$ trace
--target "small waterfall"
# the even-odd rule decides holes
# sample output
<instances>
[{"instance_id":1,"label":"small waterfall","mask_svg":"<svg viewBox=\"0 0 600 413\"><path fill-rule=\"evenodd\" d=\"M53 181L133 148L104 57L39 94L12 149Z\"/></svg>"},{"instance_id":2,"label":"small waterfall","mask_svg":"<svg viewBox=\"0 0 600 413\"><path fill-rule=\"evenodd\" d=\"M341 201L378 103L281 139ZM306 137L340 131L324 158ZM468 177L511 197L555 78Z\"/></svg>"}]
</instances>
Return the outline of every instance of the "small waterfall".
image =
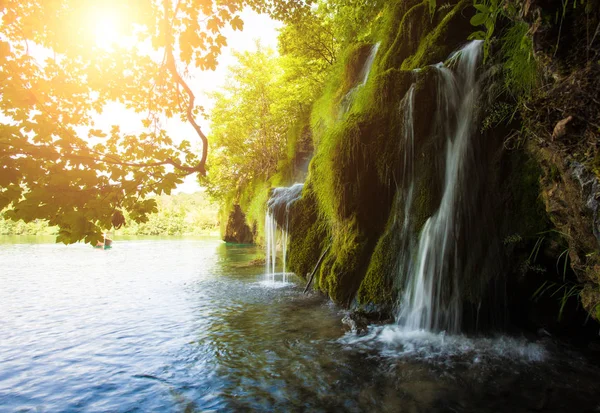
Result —
<instances>
[{"instance_id":1,"label":"small waterfall","mask_svg":"<svg viewBox=\"0 0 600 413\"><path fill-rule=\"evenodd\" d=\"M413 83L403 98L400 104L400 110L403 115L402 173L398 188L398 194L394 205L395 222L393 228L399 240L399 254L396 266L398 272L402 274L408 274L412 272L413 265L411 255L416 247L416 243L411 235L412 229L412 223L410 214L413 203L415 182L414 183L415 175L414 167L415 159L414 140L415 136L414 125L415 83Z\"/></svg>"},{"instance_id":2,"label":"small waterfall","mask_svg":"<svg viewBox=\"0 0 600 413\"><path fill-rule=\"evenodd\" d=\"M289 209L294 202L299 199L302 193L304 183L297 183L289 187L282 187L274 188L272 192L271 197L267 203L267 211L265 217L266 257L265 261L267 282L276 282L277 266L277 247L279 243L282 251L281 267L282 269L282 281L286 284L288 274L286 270L289 217Z\"/></svg>"},{"instance_id":3,"label":"small waterfall","mask_svg":"<svg viewBox=\"0 0 600 413\"><path fill-rule=\"evenodd\" d=\"M359 78L362 79L359 85L364 86L368 79L371 69L380 46L380 43L376 43L372 48L369 55L366 60L361 71Z\"/></svg>"},{"instance_id":4,"label":"small waterfall","mask_svg":"<svg viewBox=\"0 0 600 413\"><path fill-rule=\"evenodd\" d=\"M353 88L349 90L343 98L340 104L340 118L349 111L357 91L367 83L371 70L373 64L378 52L381 43L377 43L373 45L369 54L363 65L358 77L360 80Z\"/></svg>"},{"instance_id":5,"label":"small waterfall","mask_svg":"<svg viewBox=\"0 0 600 413\"><path fill-rule=\"evenodd\" d=\"M453 70L441 63L434 66L437 74L437 103L434 132L445 138L445 165L442 195L438 209L426 222L422 228L417 246L402 248L400 268L407 276L397 315L398 323L408 330L426 330L458 332L461 321L462 303L458 280L462 268L457 250L457 241L462 223L461 211L468 198L467 178L470 159L469 145L476 128L476 106L479 95L479 86L476 76L476 68L480 59L481 41L473 41L449 58ZM411 170L414 157L412 142L409 146L408 141L414 138L412 114L414 90L412 86L403 101L404 118L407 143L404 153L403 200L404 205L403 228L407 229L402 237L407 243L410 220L408 214L412 200L415 177Z\"/></svg>"}]
</instances>

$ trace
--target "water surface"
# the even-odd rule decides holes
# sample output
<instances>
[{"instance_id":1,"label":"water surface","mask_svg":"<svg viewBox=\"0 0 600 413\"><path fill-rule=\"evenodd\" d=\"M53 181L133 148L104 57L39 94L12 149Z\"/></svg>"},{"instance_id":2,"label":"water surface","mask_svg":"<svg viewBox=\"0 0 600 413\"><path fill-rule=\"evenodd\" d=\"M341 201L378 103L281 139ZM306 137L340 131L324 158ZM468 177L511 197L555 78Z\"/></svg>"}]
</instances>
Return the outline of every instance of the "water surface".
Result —
<instances>
[{"instance_id":1,"label":"water surface","mask_svg":"<svg viewBox=\"0 0 600 413\"><path fill-rule=\"evenodd\" d=\"M303 283L294 276L288 285L264 283L264 267L248 265L263 254L254 247L226 245L215 239L140 240L116 241L113 250L97 250L85 245L34 244L22 239L0 242L0 412L26 411L63 412L170 412L241 411L389 412L566 411L591 411L600 405L596 385L600 380L597 368L577 355L546 342L504 337L478 339L402 331L393 326L371 326L366 335L356 336L341 323L344 313L318 294L302 295Z\"/></svg>"}]
</instances>

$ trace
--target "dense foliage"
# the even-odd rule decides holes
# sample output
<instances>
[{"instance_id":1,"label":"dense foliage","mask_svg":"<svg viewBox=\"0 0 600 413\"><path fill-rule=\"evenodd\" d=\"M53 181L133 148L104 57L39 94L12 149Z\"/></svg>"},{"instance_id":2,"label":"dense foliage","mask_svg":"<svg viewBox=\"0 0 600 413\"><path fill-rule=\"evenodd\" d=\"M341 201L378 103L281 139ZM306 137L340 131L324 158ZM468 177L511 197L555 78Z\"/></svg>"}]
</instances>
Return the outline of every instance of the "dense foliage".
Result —
<instances>
[{"instance_id":1,"label":"dense foliage","mask_svg":"<svg viewBox=\"0 0 600 413\"><path fill-rule=\"evenodd\" d=\"M297 177L296 169L306 169L312 152L313 140L309 125L314 103L324 92L325 81L335 70L340 71L339 55L341 50L356 41L370 37L372 25L384 2L363 2L321 1L307 13L281 27L278 39L278 53L258 45L254 53L237 54L238 63L229 72L227 86L214 95L215 107L211 114L212 130L207 179L203 180L212 196L221 204L225 216L236 203L242 205L249 225L257 229L260 238L268 191L271 187L291 184Z\"/></svg>"},{"instance_id":2,"label":"dense foliage","mask_svg":"<svg viewBox=\"0 0 600 413\"><path fill-rule=\"evenodd\" d=\"M149 215L149 221L142 223L138 223L126 217L127 224L112 233L118 238L121 235L157 235L161 236L182 235L202 235L213 234L218 231L219 226L217 206L210 202L204 192L197 192L193 194L162 195L154 198L157 205L157 212ZM26 223L22 221L14 221L0 218L0 235L56 235L58 228L49 226L47 220L37 220Z\"/></svg>"},{"instance_id":3,"label":"dense foliage","mask_svg":"<svg viewBox=\"0 0 600 413\"><path fill-rule=\"evenodd\" d=\"M125 211L133 221L146 222L148 213L156 211L156 201L144 198L151 194L169 193L187 174L205 171L207 140L196 120L203 109L195 104L195 97L184 78L189 71L215 68L217 56L227 40L220 31L227 25L238 31L244 27L239 12L247 5L282 19L294 19L306 10L306 2L279 0L266 1L244 0L214 1L182 0L177 2L140 0L126 2L89 0L83 1L8 0L0 2L0 192L0 209L6 209L5 218L29 222L42 218L59 227L58 240L67 243L83 240L92 243L99 239L102 229L122 225ZM115 101L143 119L134 133L124 133L119 125L104 126L95 124L95 114L101 112L106 105ZM190 142L175 143L164 129L164 120L173 117L180 117L188 121L197 133L201 146L199 155L192 151Z\"/></svg>"}]
</instances>

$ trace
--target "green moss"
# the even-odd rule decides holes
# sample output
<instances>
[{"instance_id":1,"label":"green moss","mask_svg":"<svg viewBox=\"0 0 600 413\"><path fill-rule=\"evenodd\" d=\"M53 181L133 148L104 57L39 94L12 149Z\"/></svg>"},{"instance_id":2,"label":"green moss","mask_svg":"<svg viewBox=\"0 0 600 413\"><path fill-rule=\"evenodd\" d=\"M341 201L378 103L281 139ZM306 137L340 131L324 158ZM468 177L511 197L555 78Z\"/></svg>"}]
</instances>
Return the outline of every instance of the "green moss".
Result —
<instances>
[{"instance_id":1,"label":"green moss","mask_svg":"<svg viewBox=\"0 0 600 413\"><path fill-rule=\"evenodd\" d=\"M289 265L293 271L302 276L311 271L330 241L331 248L321 265L315 286L329 295L336 302L348 305L357 294L360 303L391 303L394 293L393 282L398 240L390 226L394 218L389 216L398 180L402 174L403 124L400 102L415 79L412 69L441 54L445 57L458 43L445 42L451 37L447 32L468 2L464 0L449 10L445 8L432 18L429 12L429 1L390 1L383 12L372 43L357 43L345 51L332 71L321 98L313 106L310 123L316 152L311 164L303 197L293 208L293 222L290 237ZM418 167L422 178L417 185L414 205L418 230L429 216L436 202L435 146L428 139L431 120L426 112L417 119L417 152L425 157ZM349 90L356 85L366 57L376 41L381 44L367 83L355 91L352 105L347 113L340 117L340 103ZM419 75L424 82L416 86L424 104L421 112L435 104L429 74Z\"/></svg>"},{"instance_id":2,"label":"green moss","mask_svg":"<svg viewBox=\"0 0 600 413\"><path fill-rule=\"evenodd\" d=\"M357 84L359 75L366 59L371 49L372 45L365 43L358 43L351 46L344 50L338 61L332 69L322 95L314 104L310 119L310 123L313 133L313 140L316 148L320 142L322 134L337 123L339 119L339 106L345 95Z\"/></svg>"},{"instance_id":3,"label":"green moss","mask_svg":"<svg viewBox=\"0 0 600 413\"><path fill-rule=\"evenodd\" d=\"M417 51L402 62L401 68L405 70L413 70L445 59L451 51L449 48L455 48L458 42L464 40L472 29L468 21L462 14L463 10L472 5L472 0L462 0L446 13L440 10L436 13L436 19L443 17L427 35L419 41L419 45ZM425 7L427 0L420 6Z\"/></svg>"},{"instance_id":4,"label":"green moss","mask_svg":"<svg viewBox=\"0 0 600 413\"><path fill-rule=\"evenodd\" d=\"M218 217L219 215L220 235L221 239L225 239L227 227L229 216L230 216L234 206L234 202L227 200L220 207Z\"/></svg>"},{"instance_id":5,"label":"green moss","mask_svg":"<svg viewBox=\"0 0 600 413\"><path fill-rule=\"evenodd\" d=\"M313 190L309 182L304 188L302 197L291 206L290 211L289 236L289 258L288 265L291 270L299 276L304 277L313 270L328 242L328 229L318 212L317 205Z\"/></svg>"},{"instance_id":6,"label":"green moss","mask_svg":"<svg viewBox=\"0 0 600 413\"><path fill-rule=\"evenodd\" d=\"M394 301L397 295L397 291L394 291L394 280L397 270L397 260L398 254L401 248L399 240L399 234L400 230L397 225L396 213L393 213L389 216L385 231L378 241L370 260L366 275L361 283L357 293L358 304L363 305L374 304L392 309Z\"/></svg>"},{"instance_id":7,"label":"green moss","mask_svg":"<svg viewBox=\"0 0 600 413\"><path fill-rule=\"evenodd\" d=\"M399 2L387 12L388 17L384 20L385 24L381 34L386 47L386 52L382 62L383 68L397 68L401 66L403 61L414 52L417 48L422 35L431 24L429 17L428 7L428 1L417 2L413 1Z\"/></svg>"},{"instance_id":8,"label":"green moss","mask_svg":"<svg viewBox=\"0 0 600 413\"><path fill-rule=\"evenodd\" d=\"M333 257L331 267L329 271L321 274L325 277L321 281L322 286L324 284L329 295L334 301L348 306L357 290L363 277L367 259L364 254L368 251L368 241L358 229L356 225L356 221L353 219L346 224L344 228L337 231L337 236L333 243L330 256Z\"/></svg>"},{"instance_id":9,"label":"green moss","mask_svg":"<svg viewBox=\"0 0 600 413\"><path fill-rule=\"evenodd\" d=\"M519 228L522 236L531 236L546 231L550 226L550 222L547 215L544 203L540 195L541 191L540 182L542 171L537 160L521 150L511 154L510 159L510 167L511 171L509 180L506 188L510 196L509 202L512 204L509 209L511 211L519 211L510 219L515 228Z\"/></svg>"},{"instance_id":10,"label":"green moss","mask_svg":"<svg viewBox=\"0 0 600 413\"><path fill-rule=\"evenodd\" d=\"M534 56L533 40L530 34L530 26L525 22L517 22L511 26L501 38L501 53L503 62L502 67L504 75L505 90L517 99L530 97L533 91L539 82L539 72L537 62Z\"/></svg>"},{"instance_id":11,"label":"green moss","mask_svg":"<svg viewBox=\"0 0 600 413\"><path fill-rule=\"evenodd\" d=\"M288 186L305 178L303 176L306 160L313 151L312 136L310 128L310 111L307 110L298 117L288 131L287 135L286 154L285 158L279 161L276 174L269 180L274 187L283 186Z\"/></svg>"},{"instance_id":12,"label":"green moss","mask_svg":"<svg viewBox=\"0 0 600 413\"><path fill-rule=\"evenodd\" d=\"M263 244L265 239L264 224L265 220L266 206L268 200L271 187L270 182L260 182L260 181L245 189L245 190L240 198L240 205L246 217L247 224L252 230L254 234L254 242L258 244Z\"/></svg>"},{"instance_id":13,"label":"green moss","mask_svg":"<svg viewBox=\"0 0 600 413\"><path fill-rule=\"evenodd\" d=\"M328 293L328 287L327 282L328 274L330 274L332 268L335 261L335 257L334 253L330 248L330 250L325 257L318 272L319 272L319 276L317 281L318 289L324 293Z\"/></svg>"}]
</instances>

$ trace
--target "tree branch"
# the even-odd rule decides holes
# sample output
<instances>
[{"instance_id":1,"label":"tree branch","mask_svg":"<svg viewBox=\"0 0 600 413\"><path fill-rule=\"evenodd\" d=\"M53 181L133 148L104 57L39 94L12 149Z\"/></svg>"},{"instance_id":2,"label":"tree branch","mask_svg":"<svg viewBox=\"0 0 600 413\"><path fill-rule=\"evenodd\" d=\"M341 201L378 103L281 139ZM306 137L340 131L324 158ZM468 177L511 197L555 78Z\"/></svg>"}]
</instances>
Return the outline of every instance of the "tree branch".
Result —
<instances>
[{"instance_id":1,"label":"tree branch","mask_svg":"<svg viewBox=\"0 0 600 413\"><path fill-rule=\"evenodd\" d=\"M169 23L168 17L170 0L163 0L166 43L165 46L165 60L166 66L176 81L185 91L189 97L186 113L186 117L188 121L193 127L200 138L202 142L202 154L199 162L195 167L190 168L191 172L198 172L203 175L207 174L205 167L207 157L208 141L206 137L199 126L196 122L193 116L193 111L195 99L195 95L179 73L177 69L173 53L173 44L174 40L172 34L172 24ZM174 22L175 16L172 17ZM177 10L176 8L175 15Z\"/></svg>"}]
</instances>

